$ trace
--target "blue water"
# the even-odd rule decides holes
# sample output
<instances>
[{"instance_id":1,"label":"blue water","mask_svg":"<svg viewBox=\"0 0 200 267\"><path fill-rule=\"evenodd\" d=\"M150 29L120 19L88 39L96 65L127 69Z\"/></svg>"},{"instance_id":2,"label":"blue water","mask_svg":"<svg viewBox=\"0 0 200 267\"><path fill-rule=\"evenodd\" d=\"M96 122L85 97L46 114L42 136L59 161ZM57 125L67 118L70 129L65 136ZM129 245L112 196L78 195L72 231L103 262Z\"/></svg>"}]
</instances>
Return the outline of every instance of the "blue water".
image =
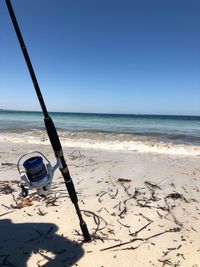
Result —
<instances>
[{"instance_id":1,"label":"blue water","mask_svg":"<svg viewBox=\"0 0 200 267\"><path fill-rule=\"evenodd\" d=\"M99 114L77 113L68 113L52 112L50 114L58 130L70 132L85 132L119 134L125 134L137 137L143 138L145 137L149 139L160 140L175 143L185 143L197 145L200 145L200 116L176 116L154 115L133 115L111 114ZM8 111L2 110L0 113L0 132L13 131L11 132L27 131L31 129L38 129L42 130L45 129L43 119L43 114L40 112L14 111Z\"/></svg>"}]
</instances>

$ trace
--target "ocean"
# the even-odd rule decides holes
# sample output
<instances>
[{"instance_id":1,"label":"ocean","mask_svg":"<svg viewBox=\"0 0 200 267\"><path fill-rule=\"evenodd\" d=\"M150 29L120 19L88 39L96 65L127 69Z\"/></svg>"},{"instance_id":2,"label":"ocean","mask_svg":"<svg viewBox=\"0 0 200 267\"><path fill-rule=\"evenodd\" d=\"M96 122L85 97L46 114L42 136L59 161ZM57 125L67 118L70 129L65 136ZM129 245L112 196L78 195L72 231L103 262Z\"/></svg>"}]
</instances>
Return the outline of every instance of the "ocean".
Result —
<instances>
[{"instance_id":1,"label":"ocean","mask_svg":"<svg viewBox=\"0 0 200 267\"><path fill-rule=\"evenodd\" d=\"M78 138L88 138L93 140L101 138L101 139L114 140L134 140L138 141L147 140L157 142L163 142L175 144L185 144L199 146L200 144L200 116L178 116L156 115L106 114L82 113L50 112L52 118L58 131L61 132L62 136ZM44 131L45 129L42 112L18 111L14 111L0 110L0 132L4 133L7 132L13 133L34 132L37 136L37 131Z\"/></svg>"}]
</instances>

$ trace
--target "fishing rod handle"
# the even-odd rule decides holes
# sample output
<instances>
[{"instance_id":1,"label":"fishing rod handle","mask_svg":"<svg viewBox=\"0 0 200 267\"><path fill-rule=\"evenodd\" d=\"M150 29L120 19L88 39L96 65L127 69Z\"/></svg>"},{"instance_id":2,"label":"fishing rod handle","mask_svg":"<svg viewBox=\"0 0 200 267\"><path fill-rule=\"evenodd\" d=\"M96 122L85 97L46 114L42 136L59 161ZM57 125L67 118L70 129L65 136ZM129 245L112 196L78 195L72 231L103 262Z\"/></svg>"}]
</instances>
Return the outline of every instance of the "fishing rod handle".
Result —
<instances>
[{"instance_id":1,"label":"fishing rod handle","mask_svg":"<svg viewBox=\"0 0 200 267\"><path fill-rule=\"evenodd\" d=\"M77 204L78 202L77 194L71 177L66 163L63 155L62 157L61 155L60 159L62 167L61 169L60 167L60 170L64 178L66 187L67 187L68 192L70 196L70 198L73 204Z\"/></svg>"},{"instance_id":2,"label":"fishing rod handle","mask_svg":"<svg viewBox=\"0 0 200 267\"><path fill-rule=\"evenodd\" d=\"M80 223L80 227L84 237L84 241L86 242L90 242L91 240L91 239L87 226L85 222L83 221L84 222Z\"/></svg>"},{"instance_id":3,"label":"fishing rod handle","mask_svg":"<svg viewBox=\"0 0 200 267\"><path fill-rule=\"evenodd\" d=\"M77 215L78 215L80 223L80 227L84 238L85 242L87 242L91 241L91 238L88 229L87 225L83 219L78 203L77 192L76 194L75 188L68 169L67 165L65 161L64 156L61 156L60 159L62 167L60 170L64 178L66 187L68 191L70 198L75 207Z\"/></svg>"}]
</instances>

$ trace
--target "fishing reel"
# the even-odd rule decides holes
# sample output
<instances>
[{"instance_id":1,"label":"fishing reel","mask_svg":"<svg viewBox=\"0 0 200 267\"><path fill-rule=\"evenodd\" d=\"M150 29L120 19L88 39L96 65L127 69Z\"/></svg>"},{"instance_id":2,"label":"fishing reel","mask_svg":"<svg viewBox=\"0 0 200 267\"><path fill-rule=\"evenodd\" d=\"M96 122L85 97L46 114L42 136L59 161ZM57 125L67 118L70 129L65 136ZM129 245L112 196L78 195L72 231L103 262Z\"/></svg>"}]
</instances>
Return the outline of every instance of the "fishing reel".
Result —
<instances>
[{"instance_id":1,"label":"fishing reel","mask_svg":"<svg viewBox=\"0 0 200 267\"><path fill-rule=\"evenodd\" d=\"M53 167L50 162L41 152L37 151L33 151L25 154L18 160L17 167L21 178L21 182L20 186L22 190L22 196L25 197L28 195L29 190L36 189L37 194L40 196L45 197L48 193L50 189L54 173L56 169L61 167L61 163L59 159L58 158L56 163ZM28 155L29 155L32 154L32 157L26 159L23 163L23 170L20 168L22 160Z\"/></svg>"}]
</instances>

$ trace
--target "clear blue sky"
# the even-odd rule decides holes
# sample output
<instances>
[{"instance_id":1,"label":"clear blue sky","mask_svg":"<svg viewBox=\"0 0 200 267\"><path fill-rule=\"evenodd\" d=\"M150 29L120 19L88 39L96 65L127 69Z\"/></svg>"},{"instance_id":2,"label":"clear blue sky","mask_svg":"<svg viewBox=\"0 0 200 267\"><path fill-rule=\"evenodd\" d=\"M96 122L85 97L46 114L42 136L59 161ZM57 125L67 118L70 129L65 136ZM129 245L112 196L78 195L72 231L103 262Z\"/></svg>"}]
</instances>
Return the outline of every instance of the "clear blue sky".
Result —
<instances>
[{"instance_id":1,"label":"clear blue sky","mask_svg":"<svg viewBox=\"0 0 200 267\"><path fill-rule=\"evenodd\" d=\"M200 115L200 0L129 0L44 0L40 1L30 0L12 0L13 6L48 109L52 111L87 112L120 113ZM1 0L0 8L0 108L26 110L41 110L22 54L4 1Z\"/></svg>"}]
</instances>

